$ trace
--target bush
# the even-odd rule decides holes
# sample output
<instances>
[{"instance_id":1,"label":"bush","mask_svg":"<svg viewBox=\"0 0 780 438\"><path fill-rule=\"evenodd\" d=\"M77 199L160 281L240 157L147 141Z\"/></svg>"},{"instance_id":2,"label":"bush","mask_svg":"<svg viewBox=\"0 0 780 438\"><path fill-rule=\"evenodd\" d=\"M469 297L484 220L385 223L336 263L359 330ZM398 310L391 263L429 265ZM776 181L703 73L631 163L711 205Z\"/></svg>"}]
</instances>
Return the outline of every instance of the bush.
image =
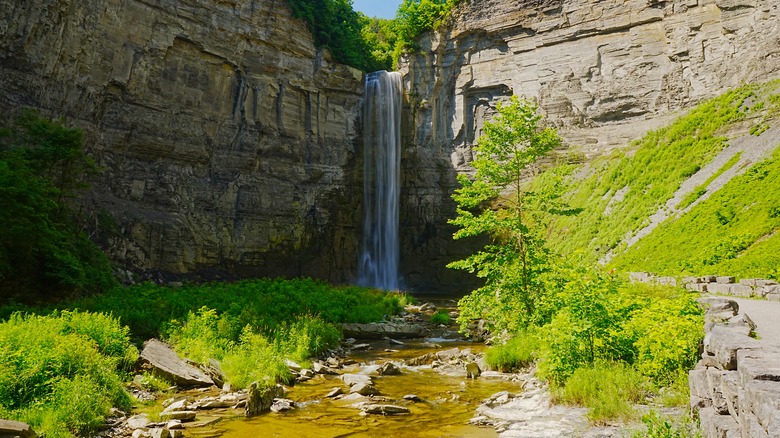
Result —
<instances>
[{"instance_id":1,"label":"bush","mask_svg":"<svg viewBox=\"0 0 780 438\"><path fill-rule=\"evenodd\" d=\"M119 368L138 354L127 338L127 329L120 326L116 319L103 315L64 312L60 315L40 316L15 314L7 321L0 324L0 410L11 418L27 422L40 434L57 437L86 434L102 424L112 406L128 410L131 406L131 399L124 389Z\"/></svg>"},{"instance_id":2,"label":"bush","mask_svg":"<svg viewBox=\"0 0 780 438\"><path fill-rule=\"evenodd\" d=\"M453 321L446 310L439 310L431 316L431 323L435 324L439 324L448 325Z\"/></svg>"},{"instance_id":3,"label":"bush","mask_svg":"<svg viewBox=\"0 0 780 438\"><path fill-rule=\"evenodd\" d=\"M649 386L648 382L645 377L629 366L619 363L597 363L592 366L577 369L568 380L563 388L559 389L557 393L558 399L564 403L580 405L589 408L588 418L595 422L605 422L611 420L629 420L635 418L634 404L643 400Z\"/></svg>"},{"instance_id":4,"label":"bush","mask_svg":"<svg viewBox=\"0 0 780 438\"><path fill-rule=\"evenodd\" d=\"M518 334L504 344L493 346L488 349L485 356L486 363L493 369L496 369L502 372L510 372L520 368L526 367L532 364L536 358L536 353L539 347L539 340L536 334L529 330Z\"/></svg>"}]
</instances>

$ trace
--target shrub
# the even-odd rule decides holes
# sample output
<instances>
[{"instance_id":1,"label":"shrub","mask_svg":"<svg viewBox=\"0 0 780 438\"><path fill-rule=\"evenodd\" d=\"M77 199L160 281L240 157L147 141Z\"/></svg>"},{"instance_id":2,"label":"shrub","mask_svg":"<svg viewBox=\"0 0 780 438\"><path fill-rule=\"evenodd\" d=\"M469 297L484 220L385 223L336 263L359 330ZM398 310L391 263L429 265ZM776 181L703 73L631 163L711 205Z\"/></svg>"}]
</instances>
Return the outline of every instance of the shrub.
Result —
<instances>
[{"instance_id":1,"label":"shrub","mask_svg":"<svg viewBox=\"0 0 780 438\"><path fill-rule=\"evenodd\" d=\"M539 340L536 334L529 330L518 334L503 344L490 347L486 352L485 359L489 366L502 372L510 372L520 368L529 366L536 358L536 353L539 347Z\"/></svg>"},{"instance_id":2,"label":"shrub","mask_svg":"<svg viewBox=\"0 0 780 438\"><path fill-rule=\"evenodd\" d=\"M649 386L647 380L638 372L624 363L597 363L592 366L577 369L568 380L563 388L557 391L557 398L564 403L580 405L589 408L588 418L595 422L605 422L611 420L629 420L635 417L635 412L632 405L643 400Z\"/></svg>"},{"instance_id":3,"label":"shrub","mask_svg":"<svg viewBox=\"0 0 780 438\"><path fill-rule=\"evenodd\" d=\"M73 433L80 435L93 431L101 424L112 406L129 410L132 400L124 389L118 367L138 353L128 342L126 329L119 326L116 319L102 315L63 312L63 315L41 316L15 314L7 321L0 324L0 411L6 412L9 417L30 423L36 431L46 436L69 436Z\"/></svg>"},{"instance_id":4,"label":"shrub","mask_svg":"<svg viewBox=\"0 0 780 438\"><path fill-rule=\"evenodd\" d=\"M435 324L439 324L448 325L453 321L446 310L437 310L431 317L431 323Z\"/></svg>"}]
</instances>

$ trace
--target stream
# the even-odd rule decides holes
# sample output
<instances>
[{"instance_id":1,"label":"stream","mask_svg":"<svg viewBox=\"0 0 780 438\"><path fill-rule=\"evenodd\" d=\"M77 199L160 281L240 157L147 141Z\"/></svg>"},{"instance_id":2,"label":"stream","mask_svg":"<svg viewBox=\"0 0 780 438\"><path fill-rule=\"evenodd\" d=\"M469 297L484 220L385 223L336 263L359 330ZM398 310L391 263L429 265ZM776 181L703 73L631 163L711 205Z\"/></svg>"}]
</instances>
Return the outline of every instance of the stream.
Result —
<instances>
[{"instance_id":1,"label":"stream","mask_svg":"<svg viewBox=\"0 0 780 438\"><path fill-rule=\"evenodd\" d=\"M268 413L248 419L243 417L223 418L208 426L208 419L197 428L188 428L185 436L200 437L246 438L251 437L398 437L466 437L485 438L498 436L494 428L473 426L468 423L483 400L500 391L521 392L523 382L512 382L507 374L468 379L462 366L443 365L435 369L431 365L407 366L403 361L428 354L457 349L475 354L486 350L485 344L469 342L451 327L434 327L430 338L397 341L383 340L356 340L356 344L369 344L371 349L350 350L341 360L342 366L338 370L339 374L360 374L370 376L380 395L371 397L370 401L406 407L411 413L391 416L362 414L359 404L362 400L330 398L326 397L335 387L349 394L349 388L338 375L317 375L313 379L290 386L284 398L295 401L295 408L286 412ZM402 370L400 375L377 375L378 368L390 360ZM437 305L453 307L455 302L438 300ZM406 400L404 396L417 395L416 401ZM421 315L424 320L430 315Z\"/></svg>"}]
</instances>

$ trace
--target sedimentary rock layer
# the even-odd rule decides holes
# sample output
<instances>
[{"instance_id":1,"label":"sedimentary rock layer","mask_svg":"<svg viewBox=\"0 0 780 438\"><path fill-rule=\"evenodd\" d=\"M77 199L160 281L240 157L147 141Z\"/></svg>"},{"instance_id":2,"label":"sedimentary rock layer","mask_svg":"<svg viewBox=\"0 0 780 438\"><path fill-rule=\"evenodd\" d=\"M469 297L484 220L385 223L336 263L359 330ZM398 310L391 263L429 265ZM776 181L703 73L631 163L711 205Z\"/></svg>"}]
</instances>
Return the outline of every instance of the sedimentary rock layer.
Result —
<instances>
[{"instance_id":1,"label":"sedimentary rock layer","mask_svg":"<svg viewBox=\"0 0 780 438\"><path fill-rule=\"evenodd\" d=\"M284 0L0 0L0 120L7 121L22 107L35 107L47 116L60 117L85 130L88 150L104 171L89 193L87 203L93 212L106 211L116 224L115 232L105 241L113 258L132 270L173 274L194 273L217 276L268 275L309 275L344 281L353 275L356 264L361 190L356 172L360 143L356 125L362 89L362 73L332 62L327 54L316 50L304 22L293 19Z\"/></svg>"},{"instance_id":2,"label":"sedimentary rock layer","mask_svg":"<svg viewBox=\"0 0 780 438\"><path fill-rule=\"evenodd\" d=\"M568 144L579 146L586 155L598 154L625 144L649 130L663 125L682 110L746 81L763 81L780 76L780 6L775 0L607 0L596 2L584 0L470 0L456 10L451 24L419 39L421 50L410 55L402 66L409 102L405 156L402 220L407 249L403 267L410 277L432 278L447 277L443 270L425 274L418 269L426 259L453 259L464 251L447 239L447 229L430 227L454 216L454 207L449 197L456 185L455 174L470 171L472 148L485 123L495 112L495 103L513 94L537 99L541 109L558 128Z\"/></svg>"}]
</instances>

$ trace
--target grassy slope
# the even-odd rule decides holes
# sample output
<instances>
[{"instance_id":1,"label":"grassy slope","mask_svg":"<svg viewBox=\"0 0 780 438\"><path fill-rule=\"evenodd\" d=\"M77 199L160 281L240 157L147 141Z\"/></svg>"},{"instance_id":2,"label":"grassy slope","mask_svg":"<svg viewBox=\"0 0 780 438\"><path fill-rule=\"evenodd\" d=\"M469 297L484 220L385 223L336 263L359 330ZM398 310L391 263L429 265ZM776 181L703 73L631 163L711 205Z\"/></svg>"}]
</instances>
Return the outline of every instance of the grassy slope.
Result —
<instances>
[{"instance_id":1,"label":"grassy slope","mask_svg":"<svg viewBox=\"0 0 780 438\"><path fill-rule=\"evenodd\" d=\"M777 155L762 165L759 178L753 171L729 183L726 187L679 219L669 219L632 248L626 250L622 241L648 224L650 216L669 200L684 181L713 159L727 145L727 132L749 117L755 125L764 128L773 121L780 107L780 80L765 84L746 85L700 105L667 127L648 134L633 144L629 151L596 160L585 169L574 166L561 166L553 171L563 175L572 188L568 198L572 207L583 209L577 216L555 218L551 224L549 240L553 249L565 253L581 250L596 260L611 250L617 255L611 264L624 270L650 270L669 275L694 274L717 272L756 276L771 276L771 257L780 245L772 233L780 224L776 169ZM537 179L536 184L544 185L553 179L548 176ZM625 193L622 200L612 198L619 192ZM745 101L754 104L748 109Z\"/></svg>"}]
</instances>

